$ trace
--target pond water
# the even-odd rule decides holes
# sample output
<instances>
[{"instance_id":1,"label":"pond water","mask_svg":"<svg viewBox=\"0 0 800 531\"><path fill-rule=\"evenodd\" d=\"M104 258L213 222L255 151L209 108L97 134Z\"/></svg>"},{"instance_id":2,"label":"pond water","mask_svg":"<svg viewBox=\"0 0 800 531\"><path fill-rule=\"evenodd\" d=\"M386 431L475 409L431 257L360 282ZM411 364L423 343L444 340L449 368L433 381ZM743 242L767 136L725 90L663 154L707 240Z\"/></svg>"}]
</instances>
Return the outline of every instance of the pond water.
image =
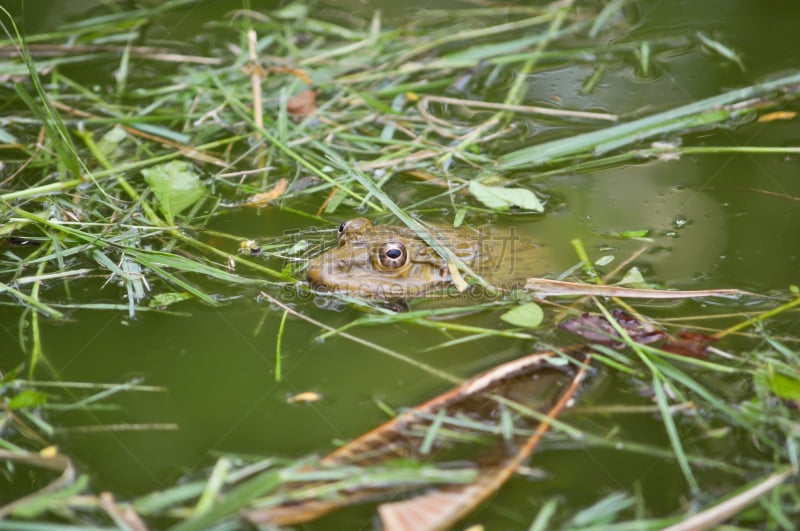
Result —
<instances>
[{"instance_id":1,"label":"pond water","mask_svg":"<svg viewBox=\"0 0 800 531\"><path fill-rule=\"evenodd\" d=\"M209 279L203 289L226 301L216 309L191 300L174 306L175 315L141 312L132 320L124 311L71 310L68 322L41 320L44 355L62 381L119 382L135 378L165 391L120 393L110 400L120 409L53 413L50 421L66 428L54 440L91 478L94 491L109 490L122 499L171 486L182 478L201 477L219 453L291 457L324 453L387 420L378 401L399 409L423 402L450 387L437 376L338 336L320 340L320 328L290 316L282 333L282 381L275 378L276 339L283 314L258 295L259 288L231 288ZM609 236L622 231L648 229L652 249L636 260L649 281L679 289L739 288L762 293L785 290L800 270L800 188L797 159L786 155L702 154L671 160L650 160L587 171L538 175L534 169L515 170L505 175L548 196L545 215L469 213L467 223L511 228L546 248L553 258L548 273L558 274L579 262L569 241L580 238L593 259L612 254L618 264L643 244ZM690 40L680 49L655 49L655 70L645 76L634 61L607 67L596 90L584 95L580 88L597 66L591 62L547 66L529 74L524 104L616 113L627 119L652 114L796 69L800 58L794 51L800 6L786 2L702 1L632 1L630 17L640 17L624 40L692 35L699 30L719 38L739 53L746 71ZM640 492L650 517L663 516L682 509L690 494L676 461L612 448L580 447L554 435L534 456L530 465L545 472L544 479L513 478L489 504L466 520L493 529L526 529L545 499L560 498L559 513L566 517L613 492ZM462 378L537 349L532 342L495 336L435 349L460 334L403 322L352 329L353 334ZM313 215L328 193L324 191L274 207L259 209L231 208L218 210L205 228L247 239L269 241L289 231L323 228L330 239L339 222L366 212L345 205L319 223L297 212ZM797 120L776 123L753 122L666 139L691 146L794 145L800 136ZM616 416L571 413L565 419L597 435L670 449L662 421L654 413ZM604 368L592 377L580 397L579 405L652 405L639 380ZM401 24L435 6L430 2L331 2L319 4L320 17L362 16L378 6L385 10L389 24ZM518 114L516 126L529 133L499 139L487 148L496 154L590 130L592 126L556 123L543 127ZM322 298L302 297L287 289L268 292L329 327L340 327L364 315L363 310L347 305L327 310ZM688 451L735 461L759 452L741 433L728 440L692 439L693 425L685 424ZM27 349L16 339L20 308L6 305L0 308L1 361L4 372L27 361ZM191 40L222 15L212 1L177 9L166 22ZM91 277L71 282L71 296L82 301L119 303L125 289ZM709 312L741 312L741 303L717 303L712 309L699 302L653 304L649 311L656 317L684 317ZM460 97L499 101L508 90L514 75L490 79L475 75ZM319 529L369 527L375 506L368 506L349 509L310 526ZM420 180L397 175L383 189L399 202L411 203L432 193ZM59 16L39 14L28 1L29 31L45 32L65 17L79 17L96 4L75 2ZM447 198L435 199L417 212L427 221L451 224L456 210ZM81 432L69 427L121 424L176 424L177 430ZM506 327L496 310L461 316L452 322L491 328ZM740 479L710 471L696 471L705 488L726 491ZM323 395L317 403L288 404L286 398L309 390ZM574 340L545 326L536 337L565 345ZM722 393L740 384L719 379L703 383ZM205 241L233 253L238 244L208 236ZM87 72L94 83L111 85L109 72ZM398 223L390 216L365 213L375 221ZM186 30L183 16L190 17L194 31ZM456 9L464 5L449 1L440 6ZM251 8L265 10L270 6L253 2Z\"/></svg>"}]
</instances>

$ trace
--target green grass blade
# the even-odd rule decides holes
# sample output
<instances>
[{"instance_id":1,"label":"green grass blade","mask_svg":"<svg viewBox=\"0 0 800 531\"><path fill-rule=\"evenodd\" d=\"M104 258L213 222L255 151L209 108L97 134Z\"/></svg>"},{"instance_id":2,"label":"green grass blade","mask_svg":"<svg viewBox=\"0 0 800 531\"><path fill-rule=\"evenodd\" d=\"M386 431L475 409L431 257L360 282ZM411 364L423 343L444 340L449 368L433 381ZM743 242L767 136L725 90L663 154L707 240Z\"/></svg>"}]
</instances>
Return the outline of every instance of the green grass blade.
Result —
<instances>
[{"instance_id":1,"label":"green grass blade","mask_svg":"<svg viewBox=\"0 0 800 531\"><path fill-rule=\"evenodd\" d=\"M800 72L771 81L754 85L702 100L631 122L614 126L597 131L524 148L507 154L500 158L498 168L504 170L545 164L558 157L572 156L590 152L598 154L659 135L680 131L688 127L694 127L716 123L738 116L741 110L719 108L756 97L765 97L780 91L789 91L794 95L798 90L796 86L800 81Z\"/></svg>"},{"instance_id":2,"label":"green grass blade","mask_svg":"<svg viewBox=\"0 0 800 531\"><path fill-rule=\"evenodd\" d=\"M690 488L693 495L697 495L700 490L699 485L696 480L690 466L682 444L680 435L678 432L677 427L670 411L669 404L663 386L667 382L659 377L657 373L653 374L652 384L661 414L662 420L673 448L679 466Z\"/></svg>"},{"instance_id":3,"label":"green grass blade","mask_svg":"<svg viewBox=\"0 0 800 531\"><path fill-rule=\"evenodd\" d=\"M257 498L278 487L281 483L280 471L272 470L261 474L232 490L201 516L187 520L171 528L170 531L201 531L242 509Z\"/></svg>"}]
</instances>

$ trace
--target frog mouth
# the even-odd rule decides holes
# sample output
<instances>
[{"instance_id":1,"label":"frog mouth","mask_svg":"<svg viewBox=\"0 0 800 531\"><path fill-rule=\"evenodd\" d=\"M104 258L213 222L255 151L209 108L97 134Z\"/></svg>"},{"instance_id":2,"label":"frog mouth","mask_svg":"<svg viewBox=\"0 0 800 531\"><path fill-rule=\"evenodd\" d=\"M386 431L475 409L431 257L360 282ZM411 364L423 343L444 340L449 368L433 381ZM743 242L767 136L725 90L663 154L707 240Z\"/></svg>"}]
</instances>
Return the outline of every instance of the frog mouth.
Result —
<instances>
[{"instance_id":1,"label":"frog mouth","mask_svg":"<svg viewBox=\"0 0 800 531\"><path fill-rule=\"evenodd\" d=\"M406 298L417 297L428 292L445 287L450 284L449 277L439 277L432 275L425 275L416 281L414 275L402 275L395 271L387 271L379 272L350 270L351 278L345 278L332 281L329 271L322 267L309 267L306 273L307 280L317 291L343 293L361 296L384 298Z\"/></svg>"}]
</instances>

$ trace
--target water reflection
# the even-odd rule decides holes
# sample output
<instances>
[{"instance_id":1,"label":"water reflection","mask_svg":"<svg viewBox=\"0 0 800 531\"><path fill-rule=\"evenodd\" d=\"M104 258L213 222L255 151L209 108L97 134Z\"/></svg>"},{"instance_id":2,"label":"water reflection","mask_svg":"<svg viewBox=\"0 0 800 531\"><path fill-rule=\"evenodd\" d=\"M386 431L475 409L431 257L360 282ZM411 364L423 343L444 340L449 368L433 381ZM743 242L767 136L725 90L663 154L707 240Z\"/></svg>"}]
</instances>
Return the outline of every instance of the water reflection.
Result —
<instances>
[{"instance_id":1,"label":"water reflection","mask_svg":"<svg viewBox=\"0 0 800 531\"><path fill-rule=\"evenodd\" d=\"M576 186L561 189L567 197L568 208L592 231L598 233L616 233L633 230L648 229L653 240L653 251L645 256L659 280L679 284L711 273L724 251L727 239L725 212L722 205L710 194L699 189L708 178L707 168L688 161L674 161L669 164L652 164L624 167L570 179ZM612 247L619 246L619 241L609 237L605 242Z\"/></svg>"}]
</instances>

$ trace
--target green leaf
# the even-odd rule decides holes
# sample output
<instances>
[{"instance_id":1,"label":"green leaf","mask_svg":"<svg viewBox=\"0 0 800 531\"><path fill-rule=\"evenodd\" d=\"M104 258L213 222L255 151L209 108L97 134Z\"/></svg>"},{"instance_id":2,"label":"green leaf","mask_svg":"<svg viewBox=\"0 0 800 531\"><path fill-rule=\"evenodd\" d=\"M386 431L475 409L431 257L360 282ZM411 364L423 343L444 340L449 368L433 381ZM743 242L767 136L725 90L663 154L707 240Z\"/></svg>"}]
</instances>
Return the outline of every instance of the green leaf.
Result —
<instances>
[{"instance_id":1,"label":"green leaf","mask_svg":"<svg viewBox=\"0 0 800 531\"><path fill-rule=\"evenodd\" d=\"M542 308L537 304L531 302L515 307L501 315L500 319L513 325L523 327L534 328L541 324L544 316Z\"/></svg>"},{"instance_id":2,"label":"green leaf","mask_svg":"<svg viewBox=\"0 0 800 531\"><path fill-rule=\"evenodd\" d=\"M457 210L454 218L453 225L456 229L462 225L467 212L466 208L462 207Z\"/></svg>"},{"instance_id":3,"label":"green leaf","mask_svg":"<svg viewBox=\"0 0 800 531\"><path fill-rule=\"evenodd\" d=\"M623 231L617 234L619 237L627 239L641 238L646 237L649 233L649 229L644 229L640 230L633 230Z\"/></svg>"},{"instance_id":4,"label":"green leaf","mask_svg":"<svg viewBox=\"0 0 800 531\"><path fill-rule=\"evenodd\" d=\"M171 305L191 298L189 293L168 292L166 293L161 293L155 294L149 302L148 307L153 308L165 308Z\"/></svg>"},{"instance_id":5,"label":"green leaf","mask_svg":"<svg viewBox=\"0 0 800 531\"><path fill-rule=\"evenodd\" d=\"M33 407L37 407L46 403L46 395L37 391L26 389L13 397L7 404L8 409L12 410L16 410Z\"/></svg>"},{"instance_id":6,"label":"green leaf","mask_svg":"<svg viewBox=\"0 0 800 531\"><path fill-rule=\"evenodd\" d=\"M295 2L273 12L273 15L277 18L285 20L298 19L306 17L308 13L308 7L300 2Z\"/></svg>"},{"instance_id":7,"label":"green leaf","mask_svg":"<svg viewBox=\"0 0 800 531\"><path fill-rule=\"evenodd\" d=\"M17 142L17 138L12 134L6 130L0 127L0 143L12 144Z\"/></svg>"},{"instance_id":8,"label":"green leaf","mask_svg":"<svg viewBox=\"0 0 800 531\"><path fill-rule=\"evenodd\" d=\"M110 157L119 147L122 142L129 136L125 129L118 125L117 125L104 134L97 144L99 151L106 157Z\"/></svg>"},{"instance_id":9,"label":"green leaf","mask_svg":"<svg viewBox=\"0 0 800 531\"><path fill-rule=\"evenodd\" d=\"M532 191L524 188L507 188L496 186L488 186L474 180L469 185L470 193L479 201L488 207L496 210L503 211L507 210L512 206L516 206L529 211L544 212L544 206Z\"/></svg>"},{"instance_id":10,"label":"green leaf","mask_svg":"<svg viewBox=\"0 0 800 531\"><path fill-rule=\"evenodd\" d=\"M478 45L444 55L443 59L445 63L460 64L474 64L482 60L510 54L526 48L543 41L548 37L544 32L539 34L505 42Z\"/></svg>"},{"instance_id":11,"label":"green leaf","mask_svg":"<svg viewBox=\"0 0 800 531\"><path fill-rule=\"evenodd\" d=\"M595 261L595 265L599 267L602 267L608 265L614 261L615 260L615 256L611 255L604 255Z\"/></svg>"},{"instance_id":12,"label":"green leaf","mask_svg":"<svg viewBox=\"0 0 800 531\"><path fill-rule=\"evenodd\" d=\"M791 400L796 402L800 402L800 380L780 373L775 373L768 376L768 385L773 394L779 397L787 400Z\"/></svg>"},{"instance_id":13,"label":"green leaf","mask_svg":"<svg viewBox=\"0 0 800 531\"><path fill-rule=\"evenodd\" d=\"M200 181L199 177L188 163L181 161L173 161L142 170L142 174L158 199L160 208L168 222L172 223L175 216L198 201L205 193L205 188Z\"/></svg>"},{"instance_id":14,"label":"green leaf","mask_svg":"<svg viewBox=\"0 0 800 531\"><path fill-rule=\"evenodd\" d=\"M651 288L653 287L646 282L639 268L634 266L628 270L624 276L616 285L633 287L636 288Z\"/></svg>"},{"instance_id":15,"label":"green leaf","mask_svg":"<svg viewBox=\"0 0 800 531\"><path fill-rule=\"evenodd\" d=\"M191 141L191 137L185 134L179 133L163 127L151 124L143 123L134 123L132 127L143 132L159 136L180 144L187 144Z\"/></svg>"}]
</instances>

